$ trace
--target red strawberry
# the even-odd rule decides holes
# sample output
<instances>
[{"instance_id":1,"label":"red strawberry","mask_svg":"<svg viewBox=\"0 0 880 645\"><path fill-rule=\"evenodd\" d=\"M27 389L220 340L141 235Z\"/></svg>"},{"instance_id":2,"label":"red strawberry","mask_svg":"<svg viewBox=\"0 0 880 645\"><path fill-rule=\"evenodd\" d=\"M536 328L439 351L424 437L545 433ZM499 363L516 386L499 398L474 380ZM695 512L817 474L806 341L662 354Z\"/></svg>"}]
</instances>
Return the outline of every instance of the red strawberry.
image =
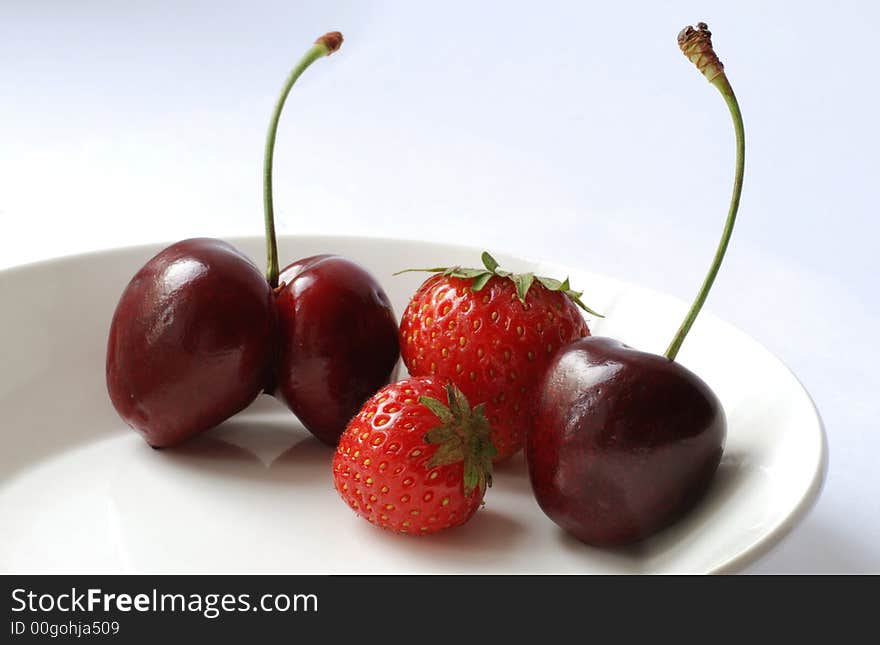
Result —
<instances>
[{"instance_id":1,"label":"red strawberry","mask_svg":"<svg viewBox=\"0 0 880 645\"><path fill-rule=\"evenodd\" d=\"M482 254L485 269L439 268L427 270L440 273L427 279L411 299L403 315L400 327L401 355L411 375L430 375L453 380L471 401L484 403L497 450L496 463L519 451L531 422L540 380L555 350L590 333L578 307L597 315L580 301L581 293L571 290L567 279L563 282L530 274L514 274L498 269L498 263L487 253Z\"/></svg>"},{"instance_id":2,"label":"red strawberry","mask_svg":"<svg viewBox=\"0 0 880 645\"><path fill-rule=\"evenodd\" d=\"M496 454L482 406L471 409L466 397L452 384L443 385L437 378L422 377L407 379L384 387L368 400L343 433L333 460L334 485L345 502L360 515L382 528L407 534L428 534L465 523L482 503L487 485L491 486L492 457Z\"/></svg>"}]
</instances>

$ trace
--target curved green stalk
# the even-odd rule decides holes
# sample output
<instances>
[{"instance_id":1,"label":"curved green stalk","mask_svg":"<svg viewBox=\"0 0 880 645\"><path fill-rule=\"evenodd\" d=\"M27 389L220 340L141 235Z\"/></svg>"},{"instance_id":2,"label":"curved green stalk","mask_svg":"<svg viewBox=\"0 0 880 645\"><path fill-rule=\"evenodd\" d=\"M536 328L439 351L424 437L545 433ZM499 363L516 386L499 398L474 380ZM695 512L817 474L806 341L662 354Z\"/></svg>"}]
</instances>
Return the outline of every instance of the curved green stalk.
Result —
<instances>
[{"instance_id":1,"label":"curved green stalk","mask_svg":"<svg viewBox=\"0 0 880 645\"><path fill-rule=\"evenodd\" d=\"M704 23L699 23L697 32L687 27L679 36L679 42L684 52L698 67L721 93L729 109L733 122L736 139L736 163L733 190L727 217L719 244L711 265L694 302L665 353L669 360L675 359L682 344L699 313L713 284L727 249L734 225L740 201L744 174L745 150L745 141L743 121L737 100L721 64L711 47L710 34Z\"/></svg>"},{"instance_id":2,"label":"curved green stalk","mask_svg":"<svg viewBox=\"0 0 880 645\"><path fill-rule=\"evenodd\" d=\"M267 266L266 277L272 289L278 286L279 267L274 219L272 176L275 144L278 124L285 102L294 84L301 75L313 62L338 50L342 43L342 35L338 32L330 32L317 40L292 70L286 80L275 106L270 122L265 146L263 175L264 191L264 212L267 252Z\"/></svg>"}]
</instances>

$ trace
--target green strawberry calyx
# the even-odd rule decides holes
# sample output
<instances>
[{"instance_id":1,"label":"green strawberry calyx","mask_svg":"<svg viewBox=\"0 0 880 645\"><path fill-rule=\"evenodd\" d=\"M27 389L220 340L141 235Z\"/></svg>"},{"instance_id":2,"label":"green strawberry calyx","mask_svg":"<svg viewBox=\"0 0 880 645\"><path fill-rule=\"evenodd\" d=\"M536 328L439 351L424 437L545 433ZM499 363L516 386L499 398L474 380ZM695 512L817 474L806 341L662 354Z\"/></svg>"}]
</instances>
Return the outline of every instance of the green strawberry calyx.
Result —
<instances>
[{"instance_id":1,"label":"green strawberry calyx","mask_svg":"<svg viewBox=\"0 0 880 645\"><path fill-rule=\"evenodd\" d=\"M398 275L409 272L423 272L440 273L444 276L465 279L471 279L471 291L478 292L482 290L492 277L497 277L510 280L514 283L518 299L524 304L529 290L536 280L548 290L563 292L572 302L585 311L602 319L602 315L585 305L581 299L583 292L576 291L571 288L568 276L564 281L542 276L537 276L533 273L514 273L500 269L499 264L488 252L484 251L481 256L485 268L439 267L420 269L407 269L393 274Z\"/></svg>"},{"instance_id":2,"label":"green strawberry calyx","mask_svg":"<svg viewBox=\"0 0 880 645\"><path fill-rule=\"evenodd\" d=\"M448 406L437 399L426 396L419 397L419 402L431 411L439 420L440 424L427 431L423 438L427 444L439 446L428 463L429 468L451 464L464 461L464 476L463 487L465 496L469 497L475 488L479 488L481 496L492 483L492 460L497 452L496 448L491 438L491 429L485 414L485 404L482 403L473 408L464 394L454 383L449 382L446 386Z\"/></svg>"}]
</instances>

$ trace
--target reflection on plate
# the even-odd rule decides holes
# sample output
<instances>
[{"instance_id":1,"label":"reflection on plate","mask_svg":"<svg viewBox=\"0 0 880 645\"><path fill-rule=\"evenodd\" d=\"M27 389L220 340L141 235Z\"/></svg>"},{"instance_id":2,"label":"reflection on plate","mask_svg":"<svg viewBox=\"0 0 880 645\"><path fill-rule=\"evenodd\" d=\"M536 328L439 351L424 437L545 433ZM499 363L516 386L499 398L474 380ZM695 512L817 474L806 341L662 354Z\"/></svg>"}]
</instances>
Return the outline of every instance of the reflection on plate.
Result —
<instances>
[{"instance_id":1,"label":"reflection on plate","mask_svg":"<svg viewBox=\"0 0 880 645\"><path fill-rule=\"evenodd\" d=\"M646 542L626 549L602 550L579 544L544 516L532 497L522 455L500 467L483 509L467 525L433 537L415 538L391 535L354 516L332 489L331 450L314 440L282 405L263 395L250 408L219 427L174 450L153 451L115 416L103 384L106 334L117 299L132 274L160 248L159 244L65 258L0 272L0 302L5 302L2 330L0 493L0 572L325 573L597 573L728 572L740 569L780 539L805 513L819 494L827 463L822 423L807 393L782 363L744 333L703 313L678 358L707 381L723 401L729 425L724 459L709 494L685 519ZM589 272L498 255L505 268L570 278L591 305L607 317L588 321L594 334L613 336L643 350L661 352L687 307L683 302ZM332 250L365 264L383 283L399 315L424 275L391 276L402 267L472 265L479 260L479 250L456 246L371 238L281 237L280 257L292 259ZM257 261L262 257L263 240L251 237L232 242Z\"/></svg>"}]
</instances>

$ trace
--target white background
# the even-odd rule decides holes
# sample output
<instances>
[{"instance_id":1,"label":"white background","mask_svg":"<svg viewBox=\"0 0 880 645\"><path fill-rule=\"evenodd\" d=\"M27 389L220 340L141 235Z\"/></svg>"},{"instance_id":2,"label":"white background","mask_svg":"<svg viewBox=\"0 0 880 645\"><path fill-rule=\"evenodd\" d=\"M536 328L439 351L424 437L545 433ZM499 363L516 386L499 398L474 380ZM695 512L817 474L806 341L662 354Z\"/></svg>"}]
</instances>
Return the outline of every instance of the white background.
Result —
<instances>
[{"instance_id":1,"label":"white background","mask_svg":"<svg viewBox=\"0 0 880 645\"><path fill-rule=\"evenodd\" d=\"M276 208L280 233L360 234L459 242L587 268L691 299L716 245L730 196L734 136L720 96L680 54L674 37L682 26L706 19L742 106L747 130L747 171L734 243L706 308L739 326L777 353L805 383L825 419L830 445L830 473L819 504L793 534L753 566L749 572L880 572L880 477L877 472L878 352L876 160L878 144L875 35L880 29L880 10L874 2L566 2L129 2L0 0L0 268L58 255L135 243L262 233L261 168L264 133L276 93L292 64L318 35L333 28L345 33L343 50L309 70L294 90L281 123L276 154Z\"/></svg>"}]
</instances>

